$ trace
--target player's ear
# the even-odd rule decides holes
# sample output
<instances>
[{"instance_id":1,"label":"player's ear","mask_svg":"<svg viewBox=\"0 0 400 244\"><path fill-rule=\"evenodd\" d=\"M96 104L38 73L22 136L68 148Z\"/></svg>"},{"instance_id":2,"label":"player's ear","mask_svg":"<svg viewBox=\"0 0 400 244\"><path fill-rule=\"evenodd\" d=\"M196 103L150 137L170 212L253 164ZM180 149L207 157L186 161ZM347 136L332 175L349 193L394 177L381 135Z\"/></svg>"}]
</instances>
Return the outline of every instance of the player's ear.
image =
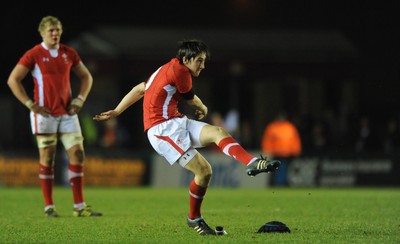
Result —
<instances>
[{"instance_id":1,"label":"player's ear","mask_svg":"<svg viewBox=\"0 0 400 244\"><path fill-rule=\"evenodd\" d=\"M189 60L184 56L182 60L184 64L188 64L189 62Z\"/></svg>"}]
</instances>

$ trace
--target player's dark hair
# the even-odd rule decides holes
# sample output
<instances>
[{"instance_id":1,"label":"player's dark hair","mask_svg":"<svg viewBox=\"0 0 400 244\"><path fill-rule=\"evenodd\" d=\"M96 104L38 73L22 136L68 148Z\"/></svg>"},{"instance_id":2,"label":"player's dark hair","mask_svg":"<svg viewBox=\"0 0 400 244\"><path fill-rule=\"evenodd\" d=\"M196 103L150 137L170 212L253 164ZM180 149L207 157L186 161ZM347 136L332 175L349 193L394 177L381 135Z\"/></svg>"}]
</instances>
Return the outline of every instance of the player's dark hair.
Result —
<instances>
[{"instance_id":1,"label":"player's dark hair","mask_svg":"<svg viewBox=\"0 0 400 244\"><path fill-rule=\"evenodd\" d=\"M196 57L197 56L202 53L205 53L207 58L209 59L210 57L210 53L207 45L202 41L195 39L190 39L192 40L187 40L181 41L176 55L176 59L177 57L182 64L183 60L183 56L184 57L189 60Z\"/></svg>"}]
</instances>

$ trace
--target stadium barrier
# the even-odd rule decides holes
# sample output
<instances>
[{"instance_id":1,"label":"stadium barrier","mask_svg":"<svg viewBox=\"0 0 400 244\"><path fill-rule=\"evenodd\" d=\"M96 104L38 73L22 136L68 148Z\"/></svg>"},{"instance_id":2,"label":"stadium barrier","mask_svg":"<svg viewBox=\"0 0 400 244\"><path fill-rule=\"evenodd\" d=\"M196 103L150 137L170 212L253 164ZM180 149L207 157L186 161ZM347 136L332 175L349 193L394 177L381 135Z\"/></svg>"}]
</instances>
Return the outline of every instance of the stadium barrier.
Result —
<instances>
[{"instance_id":1,"label":"stadium barrier","mask_svg":"<svg viewBox=\"0 0 400 244\"><path fill-rule=\"evenodd\" d=\"M289 186L294 187L344 187L367 186L400 186L400 157L371 157L366 155L357 158L352 155L328 156L320 157L309 155L294 159L288 167L287 178ZM170 166L163 158L153 153L121 153L114 151L112 155L88 155L85 164L85 181L87 186L142 186L165 187L187 187L193 177L191 173L177 165ZM270 174L261 174L256 177L248 177L245 173L245 166L222 153L209 151L202 151L203 155L208 159L213 168L213 177L210 186L219 187L268 187ZM38 160L34 157L22 157L15 156L11 157L0 155L0 186L38 186ZM68 185L67 163L56 162L55 173L56 185ZM255 150L254 155L260 154Z\"/></svg>"},{"instance_id":2,"label":"stadium barrier","mask_svg":"<svg viewBox=\"0 0 400 244\"><path fill-rule=\"evenodd\" d=\"M386 158L373 156L373 157L365 155L361 157L354 158L354 156L348 155L343 155L339 157L301 157L294 160L288 167L287 178L289 186L310 187L319 186L323 187L328 186L346 187L361 186L400 186L400 157Z\"/></svg>"},{"instance_id":3,"label":"stadium barrier","mask_svg":"<svg viewBox=\"0 0 400 244\"><path fill-rule=\"evenodd\" d=\"M143 158L103 158L96 156L87 156L85 163L85 183L89 186L140 186L148 184L147 179L149 178L147 175L149 171L147 168L148 163ZM9 186L36 186L39 184L38 173L38 160L35 158L8 158L0 156L0 185ZM68 168L66 162L56 162L55 169L55 185L68 185Z\"/></svg>"}]
</instances>

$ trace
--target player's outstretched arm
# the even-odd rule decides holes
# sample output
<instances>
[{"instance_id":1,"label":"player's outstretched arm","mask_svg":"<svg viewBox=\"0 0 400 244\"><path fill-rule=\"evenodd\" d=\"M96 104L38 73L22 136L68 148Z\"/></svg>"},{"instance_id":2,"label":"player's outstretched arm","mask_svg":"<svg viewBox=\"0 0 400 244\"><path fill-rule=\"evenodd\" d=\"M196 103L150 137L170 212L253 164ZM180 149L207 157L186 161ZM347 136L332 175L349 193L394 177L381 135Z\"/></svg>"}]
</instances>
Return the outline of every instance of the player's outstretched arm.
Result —
<instances>
[{"instance_id":1,"label":"player's outstretched arm","mask_svg":"<svg viewBox=\"0 0 400 244\"><path fill-rule=\"evenodd\" d=\"M113 110L106 111L94 116L92 120L99 121L104 121L114 117L117 117L129 107L135 103L139 100L144 96L145 86L145 82L142 82L134 87L129 93L125 95L125 96L120 102L117 107Z\"/></svg>"},{"instance_id":2,"label":"player's outstretched arm","mask_svg":"<svg viewBox=\"0 0 400 244\"><path fill-rule=\"evenodd\" d=\"M105 121L118 116L119 114L114 110L108 110L110 111L103 112L99 114L94 116L93 119L93 120L98 121Z\"/></svg>"}]
</instances>

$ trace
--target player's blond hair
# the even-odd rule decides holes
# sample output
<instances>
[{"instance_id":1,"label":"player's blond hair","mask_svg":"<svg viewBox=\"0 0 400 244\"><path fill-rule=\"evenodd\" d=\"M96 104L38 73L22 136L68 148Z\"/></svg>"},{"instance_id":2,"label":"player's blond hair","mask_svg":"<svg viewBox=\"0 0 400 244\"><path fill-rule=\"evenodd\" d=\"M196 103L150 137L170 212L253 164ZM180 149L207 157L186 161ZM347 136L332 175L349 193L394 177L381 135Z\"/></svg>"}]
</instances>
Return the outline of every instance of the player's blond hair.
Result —
<instances>
[{"instance_id":1,"label":"player's blond hair","mask_svg":"<svg viewBox=\"0 0 400 244\"><path fill-rule=\"evenodd\" d=\"M48 26L53 25L58 25L62 32L62 24L60 20L56 17L52 16L44 16L39 24L38 29L39 33L42 33Z\"/></svg>"}]
</instances>

